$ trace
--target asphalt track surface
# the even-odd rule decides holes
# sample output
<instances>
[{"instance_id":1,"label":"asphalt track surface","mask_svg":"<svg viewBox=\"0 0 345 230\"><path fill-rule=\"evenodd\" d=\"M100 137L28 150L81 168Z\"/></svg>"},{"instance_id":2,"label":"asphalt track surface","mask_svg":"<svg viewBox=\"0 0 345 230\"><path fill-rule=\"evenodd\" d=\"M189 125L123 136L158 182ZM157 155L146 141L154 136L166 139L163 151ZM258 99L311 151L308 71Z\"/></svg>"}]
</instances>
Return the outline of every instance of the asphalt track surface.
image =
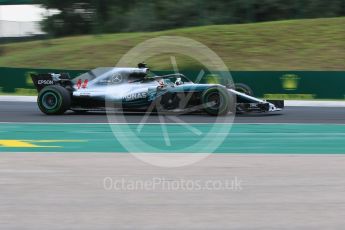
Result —
<instances>
[{"instance_id":1,"label":"asphalt track surface","mask_svg":"<svg viewBox=\"0 0 345 230\"><path fill-rule=\"evenodd\" d=\"M261 114L240 114L235 117L235 123L302 123L345 124L345 107L286 107L282 112ZM92 112L85 114L77 114L73 112L67 112L66 114L57 116L48 116L41 113L38 108L36 103L30 102L0 102L0 122L36 122L59 123L107 123L108 119L105 113L99 112ZM187 115L179 115L178 118L187 123L210 123L219 122L217 118L203 114L191 114ZM121 112L120 113L112 114L117 122L136 123L141 123L143 118L143 113L126 113L124 116ZM145 122L148 123L160 123L159 116L151 114ZM165 119L165 122L176 122L176 120ZM116 119L116 117L120 117L122 119Z\"/></svg>"},{"instance_id":2,"label":"asphalt track surface","mask_svg":"<svg viewBox=\"0 0 345 230\"><path fill-rule=\"evenodd\" d=\"M46 152L0 152L0 229L104 229L182 229L186 230L207 229L256 229L260 230L281 229L344 229L345 221L345 183L344 176L345 154L312 154L302 155L276 154L213 154L207 158L192 165L175 168L161 168L142 162L129 153L79 152L55 152ZM282 112L274 115L264 114L236 115L235 123L304 123L340 124L345 124L345 108L303 107L288 107ZM39 111L35 103L25 102L0 102L0 122L15 122L7 125L18 125L18 122L77 123L108 123L105 113L78 115L70 113L63 116L46 116ZM198 123L213 123L215 118L205 115L178 115L183 122ZM313 143L325 146L332 141L326 133L314 133L319 138ZM127 123L137 123L142 121L143 114L125 114ZM145 122L152 123L159 122L158 116L153 115ZM15 139L28 132L19 130L16 134ZM49 138L48 133L42 131L42 138ZM342 138L344 133L339 133L337 138ZM229 183L235 183L235 187L229 187ZM282 142L292 145L287 139ZM10 138L4 132L4 139ZM32 126L44 128L37 124ZM159 184L152 185L153 181ZM305 142L301 136L300 141Z\"/></svg>"},{"instance_id":3,"label":"asphalt track surface","mask_svg":"<svg viewBox=\"0 0 345 230\"><path fill-rule=\"evenodd\" d=\"M0 159L0 229L9 230L36 229L78 229L89 230L102 229L191 230L229 229L248 230L305 229L322 230L326 229L339 230L344 229L345 221L345 190L344 173L345 157L341 156L300 155L296 156L282 155L214 155L189 167L171 168L161 168L143 163L129 154L79 153L2 153ZM147 182L148 186L131 186L136 182ZM224 185L234 182L234 187ZM157 186L149 185L153 180Z\"/></svg>"}]
</instances>

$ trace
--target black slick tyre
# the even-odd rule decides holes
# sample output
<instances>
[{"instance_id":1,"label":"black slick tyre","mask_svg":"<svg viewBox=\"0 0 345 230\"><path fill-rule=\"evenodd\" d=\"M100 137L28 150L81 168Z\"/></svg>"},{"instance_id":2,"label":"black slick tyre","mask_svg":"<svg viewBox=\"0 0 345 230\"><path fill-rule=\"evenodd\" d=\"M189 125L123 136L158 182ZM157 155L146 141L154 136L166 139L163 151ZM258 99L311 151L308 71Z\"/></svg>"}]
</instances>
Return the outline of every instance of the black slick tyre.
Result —
<instances>
[{"instance_id":1,"label":"black slick tyre","mask_svg":"<svg viewBox=\"0 0 345 230\"><path fill-rule=\"evenodd\" d=\"M219 87L212 87L208 89L207 89L202 93L201 98L201 102L203 106L204 111L208 114L214 116L223 116L229 113L230 109L230 101L229 94L225 88Z\"/></svg>"},{"instance_id":2,"label":"black slick tyre","mask_svg":"<svg viewBox=\"0 0 345 230\"><path fill-rule=\"evenodd\" d=\"M253 91L248 85L241 83L236 83L235 86L235 90L239 92L243 93L247 95L252 96L254 95Z\"/></svg>"},{"instance_id":3,"label":"black slick tyre","mask_svg":"<svg viewBox=\"0 0 345 230\"><path fill-rule=\"evenodd\" d=\"M40 110L44 113L48 115L59 115L64 113L64 112L70 108L71 102L71 96L69 91L61 86L57 85L53 85L45 87L41 90L38 96L37 101Z\"/></svg>"}]
</instances>

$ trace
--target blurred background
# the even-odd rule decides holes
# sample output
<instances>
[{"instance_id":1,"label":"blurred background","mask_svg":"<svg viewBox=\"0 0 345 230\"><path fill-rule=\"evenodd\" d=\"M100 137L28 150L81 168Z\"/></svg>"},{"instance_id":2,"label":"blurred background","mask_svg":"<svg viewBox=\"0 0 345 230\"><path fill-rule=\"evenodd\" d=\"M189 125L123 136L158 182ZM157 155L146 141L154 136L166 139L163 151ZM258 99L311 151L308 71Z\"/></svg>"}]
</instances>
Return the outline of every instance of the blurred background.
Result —
<instances>
[{"instance_id":1,"label":"blurred background","mask_svg":"<svg viewBox=\"0 0 345 230\"><path fill-rule=\"evenodd\" d=\"M2 46L0 52L1 57L0 65L19 67L46 67L79 69L90 68L101 65L111 65L130 48L147 38L163 35L176 35L189 37L202 42L218 53L232 69L245 70L306 69L310 70L331 69L343 69L343 60L341 54L344 50L344 26L345 4L344 0L239 0L186 0L150 0L146 1L132 0L82 0L78 1L62 0L0 0L0 37L2 44L19 41L42 40L47 42L30 44L29 53L25 46L12 45ZM181 66L193 67L193 63L182 57ZM153 59L156 68L168 68L165 64ZM89 53L99 56L96 61L91 61L88 57ZM56 52L52 54L46 50L54 46ZM50 40L69 36L68 40ZM89 37L80 35L95 35L99 37ZM12 55L9 59L4 55ZM267 24L258 22L272 22ZM72 39L71 36L80 36Z\"/></svg>"},{"instance_id":2,"label":"blurred background","mask_svg":"<svg viewBox=\"0 0 345 230\"><path fill-rule=\"evenodd\" d=\"M160 36L181 36L191 38L204 44L217 53L231 71L236 81L245 82L253 87L259 96L266 97L283 98L287 97L308 99L319 98L329 98L344 99L345 91L340 85L345 85L345 0L339 0L216 0L212 1L202 0L149 0L145 1L133 0L82 0L78 1L62 0L0 0L0 89L6 93L17 92L34 94L29 76L29 72L54 71L70 72L74 76L91 69L101 66L115 66L118 60L133 47L148 39ZM163 71L172 71L170 55L175 55L180 71L199 70L203 66L188 57L177 54L163 54L144 61L153 69ZM266 82L265 87L256 82L257 77ZM327 87L320 83L327 78Z\"/></svg>"},{"instance_id":3,"label":"blurred background","mask_svg":"<svg viewBox=\"0 0 345 230\"><path fill-rule=\"evenodd\" d=\"M0 49L0 65L16 67L44 67L76 69L89 69L97 66L112 65L130 48L151 37L166 35L186 36L202 42L215 51L232 69L241 70L321 70L343 70L344 36L344 28L345 0L293 0L289 1L279 0L194 0L186 1L150 0L146 1L130 0L82 0L78 1L62 0L0 0L0 41L3 45ZM151 61L155 68L169 68L161 56ZM193 68L196 64L180 56L182 68ZM29 40L42 40L27 46L8 43ZM90 60L89 54L97 55L97 60ZM52 40L68 36L67 40ZM256 22L270 22L268 24Z\"/></svg>"},{"instance_id":4,"label":"blurred background","mask_svg":"<svg viewBox=\"0 0 345 230\"><path fill-rule=\"evenodd\" d=\"M146 1L132 0L82 0L78 1L62 0L1 0L0 4L39 4L34 7L26 8L30 12L32 21L28 22L31 18L26 15L24 17L25 23L14 22L14 21L7 23L16 29L23 31L17 35L30 35L25 31L30 31L34 34L40 34L41 31L36 22L42 19L40 23L44 32L52 36L64 36L80 34L107 33L149 31L157 31L185 27L222 24L233 24L291 19L335 17L345 15L345 1L341 0L292 0L288 1L280 0L216 0L212 1L204 0L178 0L174 1L164 0L150 0ZM10 14L14 20L16 17L23 18L25 12L19 13L22 8L5 8L2 10L2 14ZM41 13L41 18L36 16Z\"/></svg>"}]
</instances>

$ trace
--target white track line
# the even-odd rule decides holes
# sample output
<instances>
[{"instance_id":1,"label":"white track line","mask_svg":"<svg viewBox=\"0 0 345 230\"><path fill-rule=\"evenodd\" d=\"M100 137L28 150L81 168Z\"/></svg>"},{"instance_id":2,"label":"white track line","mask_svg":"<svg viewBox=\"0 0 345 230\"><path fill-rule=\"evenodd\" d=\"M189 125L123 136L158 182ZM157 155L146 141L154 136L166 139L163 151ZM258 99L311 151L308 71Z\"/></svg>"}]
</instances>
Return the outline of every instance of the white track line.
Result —
<instances>
[{"instance_id":1,"label":"white track line","mask_svg":"<svg viewBox=\"0 0 345 230\"><path fill-rule=\"evenodd\" d=\"M37 96L14 96L10 95L6 96L7 95L3 95L1 96L0 97L0 101L9 102L36 102L37 100Z\"/></svg>"},{"instance_id":2,"label":"white track line","mask_svg":"<svg viewBox=\"0 0 345 230\"><path fill-rule=\"evenodd\" d=\"M297 158L302 157L331 157L337 158L340 157L345 157L344 153L316 153L312 154L300 153L281 153L277 152L273 153L260 153L252 152L248 153L228 152L225 153L223 152L220 153L216 152L212 154L211 152L212 157L216 157L220 155L225 155L231 157L250 158L254 156L261 157L281 157L281 156ZM24 152L16 151L17 152L8 151L0 152L2 155L7 153L10 154L31 154L40 155L47 154L51 155L52 154L64 155L77 154L75 155L82 154L97 154L98 157L100 153L101 154L117 154L125 156L125 155L132 154L131 152L117 152L113 151L105 152L85 152L80 151L72 152L53 152L55 151L49 152ZM175 156L179 157L182 155L180 154L193 156L209 154L211 153L195 153L188 152L184 153L180 152L176 153L166 152L153 152L155 153L147 152L137 153L134 154L151 155L155 156L158 154L163 154L166 156Z\"/></svg>"},{"instance_id":3,"label":"white track line","mask_svg":"<svg viewBox=\"0 0 345 230\"><path fill-rule=\"evenodd\" d=\"M285 106L295 106L312 107L345 107L345 101L319 101L315 100L311 101L295 100L286 100L285 102Z\"/></svg>"},{"instance_id":4,"label":"white track line","mask_svg":"<svg viewBox=\"0 0 345 230\"><path fill-rule=\"evenodd\" d=\"M20 122L15 121L17 122L0 122L0 124L25 124L32 125L30 124L37 125L89 125L138 125L143 124L138 122L124 123L117 123L111 122L107 123L103 122L97 123L84 123L72 122L68 123L68 122L55 123L49 122ZM237 126L235 125L284 125L288 126L295 125L299 126L300 125L307 125L311 126L320 125L345 125L344 123L276 123L272 122L274 123L229 123L227 124L229 125ZM226 123L187 123L189 125L216 125L223 124L223 125L228 123ZM164 125L185 125L187 124L185 123L164 123ZM146 123L143 125L163 125L162 123Z\"/></svg>"}]
</instances>

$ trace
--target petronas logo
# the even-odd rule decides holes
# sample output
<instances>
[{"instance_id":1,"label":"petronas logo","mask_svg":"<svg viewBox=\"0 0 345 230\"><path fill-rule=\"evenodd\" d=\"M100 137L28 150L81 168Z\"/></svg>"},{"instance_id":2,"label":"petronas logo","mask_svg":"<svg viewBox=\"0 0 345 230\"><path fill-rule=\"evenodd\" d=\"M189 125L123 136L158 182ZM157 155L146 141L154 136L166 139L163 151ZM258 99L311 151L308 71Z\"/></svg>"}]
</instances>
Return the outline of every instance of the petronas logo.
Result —
<instances>
[{"instance_id":1,"label":"petronas logo","mask_svg":"<svg viewBox=\"0 0 345 230\"><path fill-rule=\"evenodd\" d=\"M286 74L281 77L282 83L283 88L286 90L296 90L298 87L299 82L300 78L298 75L294 74Z\"/></svg>"}]
</instances>

